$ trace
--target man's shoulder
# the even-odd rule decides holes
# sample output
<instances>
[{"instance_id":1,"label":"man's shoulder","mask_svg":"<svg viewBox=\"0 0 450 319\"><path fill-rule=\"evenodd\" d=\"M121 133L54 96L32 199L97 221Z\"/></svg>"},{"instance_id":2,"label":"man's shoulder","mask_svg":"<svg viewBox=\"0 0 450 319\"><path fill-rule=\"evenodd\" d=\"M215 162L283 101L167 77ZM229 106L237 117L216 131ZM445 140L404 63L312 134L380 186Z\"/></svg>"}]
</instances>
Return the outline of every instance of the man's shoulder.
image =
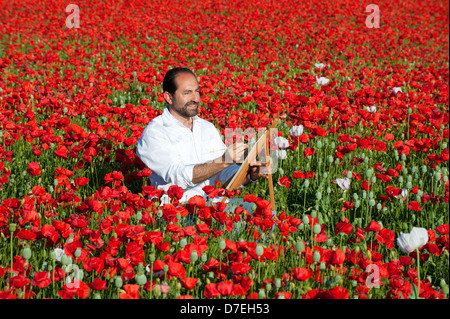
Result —
<instances>
[{"instance_id":1,"label":"man's shoulder","mask_svg":"<svg viewBox=\"0 0 450 319\"><path fill-rule=\"evenodd\" d=\"M197 116L197 120L200 125L205 128L210 129L217 130L216 126L211 122L205 119L198 117Z\"/></svg>"}]
</instances>

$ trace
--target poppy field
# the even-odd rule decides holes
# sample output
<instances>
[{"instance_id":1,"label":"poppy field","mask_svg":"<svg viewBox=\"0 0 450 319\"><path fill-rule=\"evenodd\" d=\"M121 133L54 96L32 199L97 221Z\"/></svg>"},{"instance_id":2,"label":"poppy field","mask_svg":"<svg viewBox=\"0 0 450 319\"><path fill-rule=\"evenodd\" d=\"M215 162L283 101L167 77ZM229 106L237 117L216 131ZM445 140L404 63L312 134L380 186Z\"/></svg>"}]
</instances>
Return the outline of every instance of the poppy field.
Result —
<instances>
[{"instance_id":1,"label":"poppy field","mask_svg":"<svg viewBox=\"0 0 450 319\"><path fill-rule=\"evenodd\" d=\"M3 1L0 19L0 299L449 299L449 9L446 1L377 1L377 10L365 10L372 2L324 0L319 2L292 0L251 0L153 1L75 0L68 11L69 3L54 0L32 1ZM136 145L146 125L166 107L162 92L164 73L174 66L188 67L195 72L202 92L198 116L212 122L224 137L226 129L267 129L279 117L273 151L278 163L272 175L277 210L271 210L268 181L264 179L232 193L219 185L205 187L206 199L196 195L186 203L180 202L184 189L174 185L166 192L149 185L150 170L136 157ZM243 199L249 206L227 210L226 204L208 200L225 196ZM172 203L160 204L161 196L168 195Z\"/></svg>"}]
</instances>

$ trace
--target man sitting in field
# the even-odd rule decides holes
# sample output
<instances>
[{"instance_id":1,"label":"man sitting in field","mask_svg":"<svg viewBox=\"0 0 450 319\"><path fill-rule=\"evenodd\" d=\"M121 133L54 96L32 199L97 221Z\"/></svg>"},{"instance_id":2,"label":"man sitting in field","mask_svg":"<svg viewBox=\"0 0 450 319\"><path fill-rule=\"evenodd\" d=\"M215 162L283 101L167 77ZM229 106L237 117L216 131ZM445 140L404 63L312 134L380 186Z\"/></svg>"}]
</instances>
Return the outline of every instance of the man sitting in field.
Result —
<instances>
[{"instance_id":1,"label":"man sitting in field","mask_svg":"<svg viewBox=\"0 0 450 319\"><path fill-rule=\"evenodd\" d=\"M142 161L152 172L150 179L151 185L167 191L171 185L179 185L184 191L182 202L196 195L205 196L203 187L207 185L214 185L216 180L222 183L225 187L240 167L235 163L242 163L248 146L240 142L226 147L222 140L218 131L213 124L197 116L200 101L199 84L193 72L186 68L174 68L167 72L163 81L164 96L167 106L161 115L153 119L144 130L142 136L138 142L136 153ZM258 177L268 177L260 173L259 169L261 162L251 163L248 174L242 185L257 181Z\"/></svg>"}]
</instances>

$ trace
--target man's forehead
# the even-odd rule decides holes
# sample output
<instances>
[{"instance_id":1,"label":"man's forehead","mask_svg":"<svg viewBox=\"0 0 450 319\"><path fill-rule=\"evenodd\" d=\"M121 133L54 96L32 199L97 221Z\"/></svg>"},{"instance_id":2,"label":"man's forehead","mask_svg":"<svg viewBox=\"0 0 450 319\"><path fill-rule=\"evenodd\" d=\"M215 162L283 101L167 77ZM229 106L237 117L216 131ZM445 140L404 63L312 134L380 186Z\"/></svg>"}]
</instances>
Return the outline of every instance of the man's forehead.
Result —
<instances>
[{"instance_id":1,"label":"man's forehead","mask_svg":"<svg viewBox=\"0 0 450 319\"><path fill-rule=\"evenodd\" d=\"M198 83L196 77L193 75L192 74L183 72L176 75L175 79L178 88L182 88L190 86L198 86Z\"/></svg>"}]
</instances>

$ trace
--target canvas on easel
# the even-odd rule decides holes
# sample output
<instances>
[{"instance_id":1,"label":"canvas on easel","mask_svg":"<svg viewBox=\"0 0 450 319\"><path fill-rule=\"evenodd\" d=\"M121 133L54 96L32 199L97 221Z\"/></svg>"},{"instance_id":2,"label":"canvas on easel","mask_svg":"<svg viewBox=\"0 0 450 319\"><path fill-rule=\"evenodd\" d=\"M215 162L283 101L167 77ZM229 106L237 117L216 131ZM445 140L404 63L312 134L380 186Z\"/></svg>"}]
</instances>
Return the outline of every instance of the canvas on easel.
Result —
<instances>
[{"instance_id":1,"label":"canvas on easel","mask_svg":"<svg viewBox=\"0 0 450 319\"><path fill-rule=\"evenodd\" d=\"M250 164L255 161L256 157L263 148L265 151L266 158L269 158L269 138L270 130L267 130L258 140L248 154L247 158L245 160L241 165L239 169L234 176L227 186L227 190L233 190L239 188L246 177ZM269 170L268 176L269 188L270 195L271 205L272 210L275 210L275 203L273 186L272 175ZM275 128L277 124L279 119L275 118L270 128L271 129ZM224 197L222 201L223 202L227 199Z\"/></svg>"}]
</instances>

